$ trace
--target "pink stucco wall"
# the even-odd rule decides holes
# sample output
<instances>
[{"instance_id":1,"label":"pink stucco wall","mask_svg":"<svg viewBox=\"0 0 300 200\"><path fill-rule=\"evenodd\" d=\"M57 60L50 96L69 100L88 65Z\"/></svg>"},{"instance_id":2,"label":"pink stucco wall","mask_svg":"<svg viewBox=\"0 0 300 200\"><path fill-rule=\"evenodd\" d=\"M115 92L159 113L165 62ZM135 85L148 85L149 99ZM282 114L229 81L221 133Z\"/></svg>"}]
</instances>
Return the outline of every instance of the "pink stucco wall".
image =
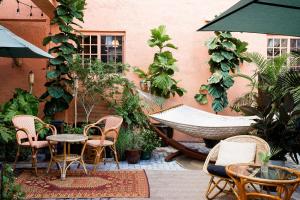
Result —
<instances>
[{"instance_id":1,"label":"pink stucco wall","mask_svg":"<svg viewBox=\"0 0 300 200\"><path fill-rule=\"evenodd\" d=\"M103 31L111 32L116 31L125 32L125 62L133 66L137 66L146 69L152 61L155 50L151 48L146 44L150 36L150 29L162 25L166 25L168 34L173 38L172 42L177 45L179 49L173 52L175 57L178 61L177 64L179 71L176 75L176 79L181 80L179 85L188 90L184 97L175 97L170 100L171 104L175 104L182 103L212 112L210 104L206 105L200 105L194 100L194 96L198 91L201 84L205 84L208 77L210 76L208 63L209 57L204 43L214 34L207 32L196 32L198 28L205 24L205 21L210 20L238 1L238 0L164 0L87 0L87 4L85 12L84 22L81 30L94 32ZM17 5L15 1L5 0L0 6L0 24L9 28L17 34L40 47L46 49L42 45L42 39L50 32L49 20L46 16L41 17L41 12L38 8L33 10L33 17L30 17L28 8L20 5L21 13L17 16L16 11ZM0 79L2 84L0 84L0 104L9 99L14 88L18 87L27 88L27 75L30 70L34 71L36 75L36 84L33 92L38 96L44 91L46 61L39 59L23 59L23 66L20 68L11 68L12 59L0 58ZM234 34L241 39L249 42L249 50L259 52L265 54L266 50L266 35L250 34ZM236 79L236 83L229 91L229 98L230 102L237 97L247 91L246 80ZM254 67L248 64L241 66L241 71L248 74L252 73ZM137 83L139 82L137 76L131 72L128 76ZM66 113L65 119L73 119L72 110ZM227 108L222 114L229 115L236 115ZM32 3L30 0L23 0L23 2Z\"/></svg>"},{"instance_id":2,"label":"pink stucco wall","mask_svg":"<svg viewBox=\"0 0 300 200\"><path fill-rule=\"evenodd\" d=\"M209 59L205 42L214 34L207 32L197 32L196 30L204 24L206 20L210 20L238 1L236 0L216 0L212 1L204 0L154 0L148 1L126 0L114 0L108 1L88 0L84 20L82 31L126 31L125 52L125 62L130 64L136 66L146 69L152 61L155 50L151 48L146 44L150 36L150 29L162 25L166 25L168 33L172 38L173 43L177 45L179 49L173 52L176 59L179 71L176 75L176 78L181 81L179 85L187 89L188 91L184 97L176 97L171 100L174 104L183 103L203 109L208 111L212 111L210 105L199 105L193 98L197 92L200 85L206 83L207 78L210 76L209 67L207 63ZM265 52L266 36L255 34L235 34L250 43L249 47L250 51ZM229 92L230 102L246 90L245 86L246 82L241 80L237 79L234 87ZM248 64L241 67L242 72L249 73L253 70ZM131 73L128 76L138 84L138 79L135 74ZM226 109L222 114L232 114L230 109Z\"/></svg>"}]
</instances>

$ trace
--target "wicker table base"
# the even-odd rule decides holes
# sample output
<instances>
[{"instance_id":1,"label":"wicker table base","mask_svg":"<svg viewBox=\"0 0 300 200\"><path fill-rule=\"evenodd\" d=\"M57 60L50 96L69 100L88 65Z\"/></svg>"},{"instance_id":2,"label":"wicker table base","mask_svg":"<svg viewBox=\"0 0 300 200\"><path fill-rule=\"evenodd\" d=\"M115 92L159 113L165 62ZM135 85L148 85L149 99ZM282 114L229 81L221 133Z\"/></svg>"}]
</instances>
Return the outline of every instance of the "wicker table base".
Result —
<instances>
[{"instance_id":1,"label":"wicker table base","mask_svg":"<svg viewBox=\"0 0 300 200\"><path fill-rule=\"evenodd\" d=\"M57 163L61 173L61 180L65 180L66 176L66 173L68 169L72 164L77 162L78 163L83 166L83 168L86 174L87 174L87 172L85 164L83 158L83 154L85 149L87 137L81 135L65 134L62 134L58 135L48 136L47 138L49 145L51 157L48 168L47 173L48 173L51 166L53 162ZM71 154L71 143L75 143L76 142L84 142L80 155L75 154ZM55 154L55 149L54 145L49 141L62 142L63 144L63 154Z\"/></svg>"}]
</instances>

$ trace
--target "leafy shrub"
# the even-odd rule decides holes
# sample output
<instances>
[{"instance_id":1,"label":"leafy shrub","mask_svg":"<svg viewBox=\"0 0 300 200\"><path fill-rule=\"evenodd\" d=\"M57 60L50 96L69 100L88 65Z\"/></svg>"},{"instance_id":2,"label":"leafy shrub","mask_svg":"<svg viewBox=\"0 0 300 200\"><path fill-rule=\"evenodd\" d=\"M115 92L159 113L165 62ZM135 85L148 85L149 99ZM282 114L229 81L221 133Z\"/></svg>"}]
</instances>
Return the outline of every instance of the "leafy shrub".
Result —
<instances>
[{"instance_id":1,"label":"leafy shrub","mask_svg":"<svg viewBox=\"0 0 300 200\"><path fill-rule=\"evenodd\" d=\"M177 68L175 64L177 60L173 56L172 52L164 48L177 49L177 48L174 44L170 43L171 38L166 33L166 27L162 25L157 28L151 29L151 37L148 41L148 45L151 47L157 47L159 52L155 53L153 63L149 67L147 73L140 69L135 68L135 72L139 75L139 77L150 81L151 83L150 89L152 94L162 97L166 98L170 98L170 95L178 94L179 96L183 96L186 90L182 88L177 86L178 82L173 77L175 72Z\"/></svg>"},{"instance_id":2,"label":"leafy shrub","mask_svg":"<svg viewBox=\"0 0 300 200\"><path fill-rule=\"evenodd\" d=\"M15 179L12 167L10 165L6 164L3 167L3 174L1 186L3 187L1 191L2 192L1 196L3 200L21 200L25 199L25 193L23 192L22 191L20 186L15 184Z\"/></svg>"},{"instance_id":3,"label":"leafy shrub","mask_svg":"<svg viewBox=\"0 0 300 200\"><path fill-rule=\"evenodd\" d=\"M225 109L228 105L227 90L233 86L234 82L233 78L230 72L235 73L236 69L238 69L240 63L243 63L243 61L252 61L243 54L247 51L247 43L242 41L238 39L233 37L230 32L215 32L215 37L211 39L207 42L208 52L211 57L209 61L210 69L212 76L208 80L208 85L201 85L200 93L195 95L195 99L202 104L208 103L206 95L208 95L202 91L207 90L209 94L213 97L212 107L215 112L219 112Z\"/></svg>"},{"instance_id":4,"label":"leafy shrub","mask_svg":"<svg viewBox=\"0 0 300 200\"><path fill-rule=\"evenodd\" d=\"M147 152L151 152L155 149L161 145L161 141L160 139L155 132L149 129L144 129L141 134L142 136L142 147L143 151Z\"/></svg>"}]
</instances>

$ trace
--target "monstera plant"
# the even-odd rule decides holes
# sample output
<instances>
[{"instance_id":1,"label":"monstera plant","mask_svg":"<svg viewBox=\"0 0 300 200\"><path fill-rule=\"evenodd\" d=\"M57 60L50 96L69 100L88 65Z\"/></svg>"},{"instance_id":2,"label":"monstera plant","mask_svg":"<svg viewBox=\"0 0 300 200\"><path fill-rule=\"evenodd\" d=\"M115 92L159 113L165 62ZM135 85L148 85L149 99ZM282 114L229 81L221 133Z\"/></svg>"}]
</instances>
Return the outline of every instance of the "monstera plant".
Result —
<instances>
[{"instance_id":1,"label":"monstera plant","mask_svg":"<svg viewBox=\"0 0 300 200\"><path fill-rule=\"evenodd\" d=\"M233 37L230 32L215 32L215 37L211 39L207 42L208 52L211 57L209 61L210 69L212 76L208 80L208 85L201 85L199 93L195 95L195 99L202 104L207 104L207 91L213 98L212 107L215 112L219 112L223 110L228 106L227 90L234 85L234 81L232 75L229 73L234 73L238 68L240 63L244 61L251 61L244 54L247 50L248 43L242 41L238 39Z\"/></svg>"},{"instance_id":2,"label":"monstera plant","mask_svg":"<svg viewBox=\"0 0 300 200\"><path fill-rule=\"evenodd\" d=\"M166 27L162 25L157 28L151 29L151 37L148 41L148 45L154 48L154 47L158 48L158 52L155 53L153 63L149 67L147 73L140 69L136 68L134 71L138 74L140 78L143 78L151 83L150 88L152 94L162 97L166 98L170 98L171 95L175 96L177 94L182 97L186 90L178 86L177 87L178 81L173 78L173 76L177 68L175 64L177 60L173 56L172 52L165 49L178 49L174 44L170 43L171 38L166 33Z\"/></svg>"},{"instance_id":3,"label":"monstera plant","mask_svg":"<svg viewBox=\"0 0 300 200\"><path fill-rule=\"evenodd\" d=\"M73 55L80 50L80 44L79 37L75 33L74 27L79 25L74 22L76 20L83 21L83 12L85 4L85 0L57 0L58 4L55 11L55 15L51 22L52 25L58 25L59 31L57 34L48 36L44 39L43 44L46 45L53 42L55 46L49 49L49 53L53 53L57 56L50 60L50 66L46 76L48 81L45 85L47 87L47 91L41 96L41 99L46 101L44 112L46 116L53 116L55 113L63 111L67 109L72 99L72 95L67 91L67 85L72 82L72 78L69 73L69 65L73 60Z\"/></svg>"}]
</instances>

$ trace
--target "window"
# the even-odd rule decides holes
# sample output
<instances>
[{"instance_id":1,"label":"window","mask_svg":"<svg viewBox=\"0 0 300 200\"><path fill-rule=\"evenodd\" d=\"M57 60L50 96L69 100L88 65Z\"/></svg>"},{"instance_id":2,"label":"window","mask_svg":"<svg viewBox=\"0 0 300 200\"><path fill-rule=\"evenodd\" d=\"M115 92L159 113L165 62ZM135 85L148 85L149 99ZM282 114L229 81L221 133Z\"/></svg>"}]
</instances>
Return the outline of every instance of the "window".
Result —
<instances>
[{"instance_id":1,"label":"window","mask_svg":"<svg viewBox=\"0 0 300 200\"><path fill-rule=\"evenodd\" d=\"M81 44L83 49L82 53L82 57L84 58L93 59L98 59L102 61L103 62L123 62L124 56L124 35L122 34L111 35L107 34L91 34L89 35L85 34L81 39Z\"/></svg>"},{"instance_id":2,"label":"window","mask_svg":"<svg viewBox=\"0 0 300 200\"><path fill-rule=\"evenodd\" d=\"M267 58L273 58L280 55L287 53L298 53L300 56L300 38L290 38L284 37L286 38L268 38L267 45ZM300 66L300 62L299 62L293 65L297 66Z\"/></svg>"}]
</instances>

